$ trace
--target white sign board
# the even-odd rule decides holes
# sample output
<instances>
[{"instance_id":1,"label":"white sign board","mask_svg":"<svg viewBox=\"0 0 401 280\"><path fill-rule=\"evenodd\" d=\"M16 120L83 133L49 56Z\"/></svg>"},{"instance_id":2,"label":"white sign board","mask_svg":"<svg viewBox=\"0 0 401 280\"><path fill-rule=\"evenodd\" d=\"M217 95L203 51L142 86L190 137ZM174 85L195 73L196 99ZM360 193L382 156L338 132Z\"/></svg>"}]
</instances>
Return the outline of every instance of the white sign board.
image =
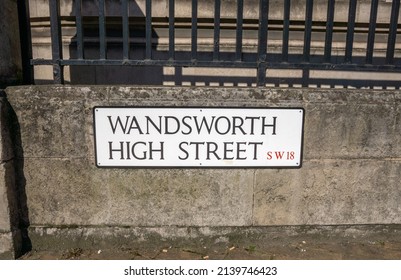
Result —
<instances>
[{"instance_id":1,"label":"white sign board","mask_svg":"<svg viewBox=\"0 0 401 280\"><path fill-rule=\"evenodd\" d=\"M94 118L96 165L100 167L301 167L304 111L302 108L229 108L153 107L94 107Z\"/></svg>"}]
</instances>

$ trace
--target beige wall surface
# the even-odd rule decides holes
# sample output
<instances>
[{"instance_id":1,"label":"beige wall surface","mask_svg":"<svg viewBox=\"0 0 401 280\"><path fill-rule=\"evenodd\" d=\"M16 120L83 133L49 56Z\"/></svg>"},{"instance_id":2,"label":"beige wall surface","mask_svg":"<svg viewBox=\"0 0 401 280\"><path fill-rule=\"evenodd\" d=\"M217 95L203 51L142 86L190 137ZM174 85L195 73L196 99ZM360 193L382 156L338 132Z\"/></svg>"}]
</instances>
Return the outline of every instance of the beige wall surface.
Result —
<instances>
[{"instance_id":1,"label":"beige wall surface","mask_svg":"<svg viewBox=\"0 0 401 280\"><path fill-rule=\"evenodd\" d=\"M104 243L111 239L119 244L170 238L198 238L217 235L224 239L233 234L240 238L262 234L276 236L282 226L284 234L295 235L297 226L302 232L307 227L315 234L321 232L315 227L324 227L323 232L328 232L350 226L372 225L388 226L401 224L401 114L401 92L394 90L249 88L87 86L27 86L6 88L7 98L10 106L12 139L14 152L16 187L26 200L18 203L24 207L18 217L29 230L29 235L34 246L92 246L94 241ZM248 169L178 168L171 169L137 168L99 168L95 165L93 119L93 106L163 106L280 107L301 107L305 109L303 164L300 169ZM3 207L0 214L2 228L7 226L8 209ZM5 191L12 189L12 185L3 185L0 199L4 200ZM10 239L9 231L3 229L2 240ZM370 229L356 228L357 234L366 234ZM343 228L347 234L354 234L347 228Z\"/></svg>"},{"instance_id":2,"label":"beige wall surface","mask_svg":"<svg viewBox=\"0 0 401 280\"><path fill-rule=\"evenodd\" d=\"M226 226L319 225L346 224L392 224L401 222L400 191L401 150L400 93L396 91L330 90L312 89L188 88L105 87L34 86L9 88L7 92L9 101L16 113L21 133L21 151L24 162L24 179L29 208L29 219L32 226L102 225L107 226ZM92 107L101 106L172 106L305 107L304 161L301 169L100 169L95 166Z\"/></svg>"}]
</instances>

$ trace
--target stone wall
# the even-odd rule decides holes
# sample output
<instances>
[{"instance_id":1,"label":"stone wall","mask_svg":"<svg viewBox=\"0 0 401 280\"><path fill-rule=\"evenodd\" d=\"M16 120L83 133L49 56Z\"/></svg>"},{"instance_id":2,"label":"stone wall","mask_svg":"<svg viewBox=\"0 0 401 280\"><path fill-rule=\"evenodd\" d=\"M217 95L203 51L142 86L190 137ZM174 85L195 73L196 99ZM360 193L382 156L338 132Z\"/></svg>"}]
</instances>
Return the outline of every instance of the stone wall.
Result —
<instances>
[{"instance_id":1,"label":"stone wall","mask_svg":"<svg viewBox=\"0 0 401 280\"><path fill-rule=\"evenodd\" d=\"M87 238L104 230L113 236L119 233L139 239L135 233L145 229L162 229L164 237L173 235L172 231L181 236L183 228L262 228L274 226L303 226L388 225L401 223L401 101L400 91L333 89L207 88L95 86L90 87L68 86L28 86L7 88L7 98L15 114L15 121L11 127L17 135L14 139L15 150L18 155L17 187L25 194L31 237L64 233L64 237L71 233L68 229L77 233L74 238ZM96 168L94 156L93 106L130 106L146 106L305 107L304 153L302 169L142 169Z\"/></svg>"}]
</instances>

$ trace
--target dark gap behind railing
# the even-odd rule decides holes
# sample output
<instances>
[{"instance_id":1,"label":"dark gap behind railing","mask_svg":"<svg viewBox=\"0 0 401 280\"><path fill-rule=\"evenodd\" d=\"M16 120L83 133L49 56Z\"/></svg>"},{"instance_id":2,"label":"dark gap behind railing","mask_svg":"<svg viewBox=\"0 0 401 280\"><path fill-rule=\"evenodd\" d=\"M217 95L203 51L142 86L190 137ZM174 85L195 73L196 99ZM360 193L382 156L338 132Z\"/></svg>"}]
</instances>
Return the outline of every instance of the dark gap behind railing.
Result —
<instances>
[{"instance_id":1,"label":"dark gap behind railing","mask_svg":"<svg viewBox=\"0 0 401 280\"><path fill-rule=\"evenodd\" d=\"M152 0L145 0L145 14L141 17L129 15L129 7L136 1L128 0L121 0L121 17L113 20L116 16L111 17L107 15L105 0L98 0L98 18L82 15L82 0L74 0L74 18L76 29L76 58L63 59L60 8L60 0L51 0L49 4L51 32L52 60L36 58L31 60L31 65L53 65L54 83L63 83L63 67L69 65L111 65L193 67L253 68L257 70L256 82L257 86L265 86L266 69L296 69L303 70L306 76L309 70L379 71L392 72L401 72L400 58L395 57L396 36L399 31L398 19L401 0L393 0L388 23L377 23L379 0L372 0L368 24L356 22L357 0L349 0L348 22L334 22L336 0L327 0L327 21L313 21L314 0L305 0L305 21L292 19L291 10L292 0L283 0L283 19L269 19L269 0L259 0L258 19L244 18L244 0L236 0L236 18L222 18L222 0L215 0L213 18L198 18L199 0L191 0L191 18L175 18L177 3L173 0L168 0L168 17L162 18L152 17ZM108 31L113 21L120 22L122 51L122 59L108 58L108 48L111 38ZM156 58L156 40L153 29L160 27L168 29L168 46L165 59ZM177 27L190 29L190 48L187 56L177 51L175 40ZM99 58L92 58L86 56L87 39L89 35L88 26L97 26L98 34ZM343 59L333 58L333 36L340 31L345 34L345 47ZM388 30L387 46L384 57L375 60L375 35L384 32ZM205 50L199 48L199 29L213 29L210 56L205 55ZM367 34L366 53L365 57L356 57L353 52L356 33ZM137 46L132 43L133 35L138 39L137 29L143 30L144 58L131 57L130 51ZM301 54L290 53L290 32L303 32L303 46ZM232 29L235 39L232 52L221 51L221 32ZM244 34L253 30L257 31L257 49L252 53L244 52ZM317 32L324 32L324 46L321 54L311 54L313 34ZM280 54L269 49L269 39L273 31L282 32Z\"/></svg>"}]
</instances>

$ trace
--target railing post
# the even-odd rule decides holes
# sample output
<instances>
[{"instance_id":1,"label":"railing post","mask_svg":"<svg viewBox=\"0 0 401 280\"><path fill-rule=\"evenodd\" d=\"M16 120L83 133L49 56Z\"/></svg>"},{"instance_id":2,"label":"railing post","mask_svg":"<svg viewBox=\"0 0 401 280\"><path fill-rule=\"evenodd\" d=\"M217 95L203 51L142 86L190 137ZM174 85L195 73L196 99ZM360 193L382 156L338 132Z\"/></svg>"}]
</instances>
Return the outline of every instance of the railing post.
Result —
<instances>
[{"instance_id":1,"label":"railing post","mask_svg":"<svg viewBox=\"0 0 401 280\"><path fill-rule=\"evenodd\" d=\"M331 59L332 46L333 34L334 20L335 4L335 0L328 0L327 12L326 27L325 40L324 59L325 63L330 63Z\"/></svg>"},{"instance_id":2,"label":"railing post","mask_svg":"<svg viewBox=\"0 0 401 280\"><path fill-rule=\"evenodd\" d=\"M130 48L129 39L129 32L130 34L129 27L129 5L128 0L122 0L121 10L122 16L122 26L123 46L123 59L128 61L129 57L129 52Z\"/></svg>"},{"instance_id":3,"label":"railing post","mask_svg":"<svg viewBox=\"0 0 401 280\"><path fill-rule=\"evenodd\" d=\"M266 74L266 69L267 47L268 23L269 4L269 0L260 0L259 5L260 5L259 14L259 19L258 42L258 58L257 81L257 86L265 86Z\"/></svg>"},{"instance_id":4,"label":"railing post","mask_svg":"<svg viewBox=\"0 0 401 280\"><path fill-rule=\"evenodd\" d=\"M107 51L106 34L106 27L105 8L105 0L99 0L99 46L100 58L101 60L105 60L107 55Z\"/></svg>"},{"instance_id":5,"label":"railing post","mask_svg":"<svg viewBox=\"0 0 401 280\"><path fill-rule=\"evenodd\" d=\"M355 0L350 0L349 4L348 19L347 31L346 40L345 59L345 63L352 63L352 57L353 47L354 37L355 21L356 15L357 1Z\"/></svg>"},{"instance_id":6,"label":"railing post","mask_svg":"<svg viewBox=\"0 0 401 280\"><path fill-rule=\"evenodd\" d=\"M61 64L62 54L62 41L61 34L60 13L59 0L50 0L49 5L50 16L51 30L52 56L53 72L53 82L56 84L63 84L64 82L63 72L63 68Z\"/></svg>"},{"instance_id":7,"label":"railing post","mask_svg":"<svg viewBox=\"0 0 401 280\"><path fill-rule=\"evenodd\" d=\"M282 47L282 58L283 62L288 62L288 57L289 37L290 18L290 14L291 0L284 0L284 9L283 28Z\"/></svg>"},{"instance_id":8,"label":"railing post","mask_svg":"<svg viewBox=\"0 0 401 280\"><path fill-rule=\"evenodd\" d=\"M390 25L389 32L387 47L386 58L386 64L393 64L394 62L394 56L396 37L397 31L397 27L399 14L400 4L400 0L393 0L391 11Z\"/></svg>"},{"instance_id":9,"label":"railing post","mask_svg":"<svg viewBox=\"0 0 401 280\"><path fill-rule=\"evenodd\" d=\"M197 32L198 32L197 28L198 8L198 0L192 0L192 11L191 16L192 14L191 27L191 60L193 61L197 59L197 40L198 36Z\"/></svg>"},{"instance_id":10,"label":"railing post","mask_svg":"<svg viewBox=\"0 0 401 280\"><path fill-rule=\"evenodd\" d=\"M375 39L376 23L377 19L378 7L378 0L372 0L371 5L368 36L367 44L366 59L366 63L368 64L372 64L373 60L374 43Z\"/></svg>"},{"instance_id":11,"label":"railing post","mask_svg":"<svg viewBox=\"0 0 401 280\"><path fill-rule=\"evenodd\" d=\"M309 62L310 60L310 51L312 35L312 29L313 9L313 0L307 0L306 2L305 15L305 26L304 39L303 60L305 62Z\"/></svg>"},{"instance_id":12,"label":"railing post","mask_svg":"<svg viewBox=\"0 0 401 280\"><path fill-rule=\"evenodd\" d=\"M169 5L168 3L169 11L169 59L174 60L175 56L175 1L173 0L169 0Z\"/></svg>"},{"instance_id":13,"label":"railing post","mask_svg":"<svg viewBox=\"0 0 401 280\"><path fill-rule=\"evenodd\" d=\"M83 35L82 16L82 9L81 4L82 6L81 0L75 0L75 4L74 11L75 9L76 29L76 33L77 53L77 58L79 59L83 59L84 57L84 51L83 53L84 48Z\"/></svg>"},{"instance_id":14,"label":"railing post","mask_svg":"<svg viewBox=\"0 0 401 280\"><path fill-rule=\"evenodd\" d=\"M237 61L241 61L242 59L242 51L243 25L243 0L237 0L237 5L236 34L236 59Z\"/></svg>"},{"instance_id":15,"label":"railing post","mask_svg":"<svg viewBox=\"0 0 401 280\"><path fill-rule=\"evenodd\" d=\"M145 24L145 37L146 35L145 44L145 49L146 47L145 54L145 58L148 60L152 59L152 1L150 0L146 0L145 17L146 15Z\"/></svg>"},{"instance_id":16,"label":"railing post","mask_svg":"<svg viewBox=\"0 0 401 280\"><path fill-rule=\"evenodd\" d=\"M221 10L220 12L221 6L221 0L215 0L214 21L214 26L213 55L213 59L214 61L218 61L219 60L220 42L220 24Z\"/></svg>"}]
</instances>

